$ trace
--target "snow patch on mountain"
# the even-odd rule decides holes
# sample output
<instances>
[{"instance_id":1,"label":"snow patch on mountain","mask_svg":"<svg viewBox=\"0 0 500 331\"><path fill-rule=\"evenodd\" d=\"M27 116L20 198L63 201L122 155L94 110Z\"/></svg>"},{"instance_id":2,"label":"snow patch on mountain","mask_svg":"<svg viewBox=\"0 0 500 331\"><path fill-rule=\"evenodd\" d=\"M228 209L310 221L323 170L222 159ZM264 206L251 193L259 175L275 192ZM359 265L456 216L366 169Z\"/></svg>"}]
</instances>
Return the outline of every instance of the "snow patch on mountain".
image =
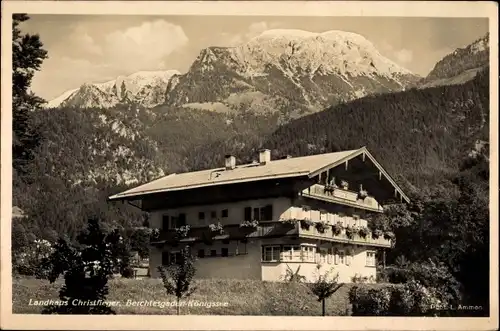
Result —
<instances>
[{"instance_id":1,"label":"snow patch on mountain","mask_svg":"<svg viewBox=\"0 0 500 331\"><path fill-rule=\"evenodd\" d=\"M242 73L253 74L262 72L262 66L268 63L280 64L284 62L288 64L288 72L293 75L299 69L314 72L321 67L323 74L338 73L343 76L364 76L379 75L394 78L395 74L412 75L409 70L398 65L380 54L373 44L364 37L356 33L334 30L321 33L290 29L277 29L265 31L244 44L235 47L232 51L234 60L245 64L245 69Z\"/></svg>"},{"instance_id":2,"label":"snow patch on mountain","mask_svg":"<svg viewBox=\"0 0 500 331\"><path fill-rule=\"evenodd\" d=\"M100 83L85 83L78 89L74 89L66 92L47 103L46 108L53 108L63 106L72 106L84 108L109 108L120 104L131 103L140 105L146 107L152 107L165 102L165 96L169 82L176 75L180 75L180 72L176 70L168 70L166 71L140 71L127 76L120 76L113 80Z\"/></svg>"},{"instance_id":3,"label":"snow patch on mountain","mask_svg":"<svg viewBox=\"0 0 500 331\"><path fill-rule=\"evenodd\" d=\"M70 97L71 97L72 94L78 91L78 89L73 89L65 92L56 98L47 102L45 105L46 108L54 108L58 107L61 103Z\"/></svg>"}]
</instances>

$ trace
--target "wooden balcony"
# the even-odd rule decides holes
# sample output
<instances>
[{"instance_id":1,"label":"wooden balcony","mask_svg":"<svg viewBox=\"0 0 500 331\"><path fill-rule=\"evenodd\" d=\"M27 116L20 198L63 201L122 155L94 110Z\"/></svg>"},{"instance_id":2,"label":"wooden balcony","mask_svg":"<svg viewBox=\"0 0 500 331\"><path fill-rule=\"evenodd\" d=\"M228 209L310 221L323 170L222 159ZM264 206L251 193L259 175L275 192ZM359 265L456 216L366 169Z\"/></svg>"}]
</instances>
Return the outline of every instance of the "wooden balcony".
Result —
<instances>
[{"instance_id":1,"label":"wooden balcony","mask_svg":"<svg viewBox=\"0 0 500 331\"><path fill-rule=\"evenodd\" d=\"M151 241L152 244L159 243L170 243L181 242L185 243L192 242L199 242L217 240L241 240L255 238L278 238L288 236L298 235L298 229L297 225L284 223L277 221L271 222L263 222L254 228L242 227L238 224L224 225L222 233L218 232L213 232L207 227L192 227L186 236L181 238L177 235L175 230L161 230L159 236Z\"/></svg>"},{"instance_id":2,"label":"wooden balcony","mask_svg":"<svg viewBox=\"0 0 500 331\"><path fill-rule=\"evenodd\" d=\"M371 233L368 233L366 237L364 238L358 234L353 235L350 239L345 232L345 229L342 230L340 234L334 234L331 225L327 225L324 230L324 232L320 232L314 225L310 225L309 229L304 229L299 224L299 236L302 237L307 238L324 240L336 242L353 244L373 246L382 247L391 247L391 240L380 237L376 239L372 238Z\"/></svg>"},{"instance_id":3,"label":"wooden balcony","mask_svg":"<svg viewBox=\"0 0 500 331\"><path fill-rule=\"evenodd\" d=\"M313 239L317 239L334 242L383 247L391 247L391 241L381 237L374 240L370 233L364 238L358 235L354 235L352 239L348 238L343 229L339 235L334 235L330 225L326 226L323 233L319 232L313 224L308 230L301 228L300 222L293 224L277 221L272 222L264 222L260 224L255 228L249 228L241 227L237 224L224 226L223 233L212 233L208 227L199 227L191 228L186 237L181 237L177 235L175 230L171 230L161 231L158 237L151 241L152 245L161 244L191 243L198 242L209 242L217 240L244 240L260 238L278 238L290 236Z\"/></svg>"},{"instance_id":4,"label":"wooden balcony","mask_svg":"<svg viewBox=\"0 0 500 331\"><path fill-rule=\"evenodd\" d=\"M358 198L358 192L351 191L340 188L335 189L332 191L325 190L325 185L315 184L308 188L302 191L302 196L321 200L346 205L352 207L359 208L371 211L379 212L383 212L383 209L373 197L369 196L364 199Z\"/></svg>"}]
</instances>

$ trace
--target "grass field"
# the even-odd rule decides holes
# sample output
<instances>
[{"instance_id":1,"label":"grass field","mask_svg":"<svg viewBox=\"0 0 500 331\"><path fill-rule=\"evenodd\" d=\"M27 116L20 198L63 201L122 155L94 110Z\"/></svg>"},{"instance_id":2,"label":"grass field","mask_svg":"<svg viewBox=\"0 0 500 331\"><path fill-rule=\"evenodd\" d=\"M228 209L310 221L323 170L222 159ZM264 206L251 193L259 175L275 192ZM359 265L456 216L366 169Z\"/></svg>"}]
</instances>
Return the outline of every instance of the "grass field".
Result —
<instances>
[{"instance_id":1,"label":"grass field","mask_svg":"<svg viewBox=\"0 0 500 331\"><path fill-rule=\"evenodd\" d=\"M197 288L193 295L188 299L192 302L213 302L228 303L224 306L214 307L187 306L181 307L181 314L228 315L301 315L311 316L321 315L321 305L309 291L304 284L276 283L248 280L208 279L195 281L194 284ZM150 301L175 302L175 297L167 295L160 280L147 278L139 279L130 279L118 278L109 281L109 294L107 300L112 301L120 301L122 305L115 307L116 314L175 314L177 309L173 306L163 307L142 307L127 305L127 300L140 301ZM13 313L40 313L42 307L28 304L32 301L39 300L58 299L58 291L63 283L61 280L51 285L48 281L25 277L13 278ZM348 299L348 294L351 284L346 284L337 291L326 303L327 315L349 315L350 307Z\"/></svg>"}]
</instances>

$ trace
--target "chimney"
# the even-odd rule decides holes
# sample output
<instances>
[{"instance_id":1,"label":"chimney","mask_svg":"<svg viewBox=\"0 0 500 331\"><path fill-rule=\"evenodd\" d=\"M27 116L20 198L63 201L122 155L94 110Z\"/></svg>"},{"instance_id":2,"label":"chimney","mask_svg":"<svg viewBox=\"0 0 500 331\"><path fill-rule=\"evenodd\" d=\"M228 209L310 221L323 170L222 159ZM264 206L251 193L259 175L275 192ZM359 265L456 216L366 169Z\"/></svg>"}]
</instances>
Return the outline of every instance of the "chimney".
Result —
<instances>
[{"instance_id":1,"label":"chimney","mask_svg":"<svg viewBox=\"0 0 500 331\"><path fill-rule=\"evenodd\" d=\"M231 155L226 155L225 158L225 166L226 170L230 170L235 169L236 165L236 161L235 156Z\"/></svg>"},{"instance_id":2,"label":"chimney","mask_svg":"<svg viewBox=\"0 0 500 331\"><path fill-rule=\"evenodd\" d=\"M262 165L264 165L270 162L271 160L271 151L268 149L263 149L259 151L259 163Z\"/></svg>"}]
</instances>

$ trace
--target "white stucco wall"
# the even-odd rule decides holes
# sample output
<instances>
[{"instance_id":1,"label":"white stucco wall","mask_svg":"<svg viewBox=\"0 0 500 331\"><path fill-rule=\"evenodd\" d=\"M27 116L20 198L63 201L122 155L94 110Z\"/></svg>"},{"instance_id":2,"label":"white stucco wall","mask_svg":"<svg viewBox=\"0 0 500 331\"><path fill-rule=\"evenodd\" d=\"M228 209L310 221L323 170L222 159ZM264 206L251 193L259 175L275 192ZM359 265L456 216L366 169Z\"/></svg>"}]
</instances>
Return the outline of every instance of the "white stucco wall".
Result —
<instances>
[{"instance_id":1,"label":"white stucco wall","mask_svg":"<svg viewBox=\"0 0 500 331\"><path fill-rule=\"evenodd\" d=\"M344 283L348 283L352 282L352 277L358 276L365 277L376 279L376 267L366 266L366 254L367 248L353 245L345 246L336 245L337 248L342 249L346 252L350 248L353 253L349 266L346 261L347 257L344 258L344 263L335 262L335 256L327 256L326 262L320 264L319 253L316 254L316 262L283 262L279 263L273 262L262 262L262 280L271 281L280 281L284 279L288 267L295 272L300 266L299 274L306 277L307 281L315 281L319 274L324 275L327 271L332 278L338 273L338 282ZM319 263L320 269L316 269Z\"/></svg>"},{"instance_id":2,"label":"white stucco wall","mask_svg":"<svg viewBox=\"0 0 500 331\"><path fill-rule=\"evenodd\" d=\"M196 259L195 265L196 269L195 278L220 278L243 279L261 279L261 246L259 240L244 243L232 241L227 244L220 242L215 242L211 245L199 243L192 246L192 252ZM161 263L162 250L154 247L150 249L150 272L152 277L160 277L157 268ZM220 256L222 247L229 249L229 256L225 257ZM205 251L205 258L197 258L197 252L201 249ZM210 251L214 249L217 253L217 257L210 257ZM178 248L173 247L170 251L176 251ZM163 250L168 251L169 247Z\"/></svg>"}]
</instances>

